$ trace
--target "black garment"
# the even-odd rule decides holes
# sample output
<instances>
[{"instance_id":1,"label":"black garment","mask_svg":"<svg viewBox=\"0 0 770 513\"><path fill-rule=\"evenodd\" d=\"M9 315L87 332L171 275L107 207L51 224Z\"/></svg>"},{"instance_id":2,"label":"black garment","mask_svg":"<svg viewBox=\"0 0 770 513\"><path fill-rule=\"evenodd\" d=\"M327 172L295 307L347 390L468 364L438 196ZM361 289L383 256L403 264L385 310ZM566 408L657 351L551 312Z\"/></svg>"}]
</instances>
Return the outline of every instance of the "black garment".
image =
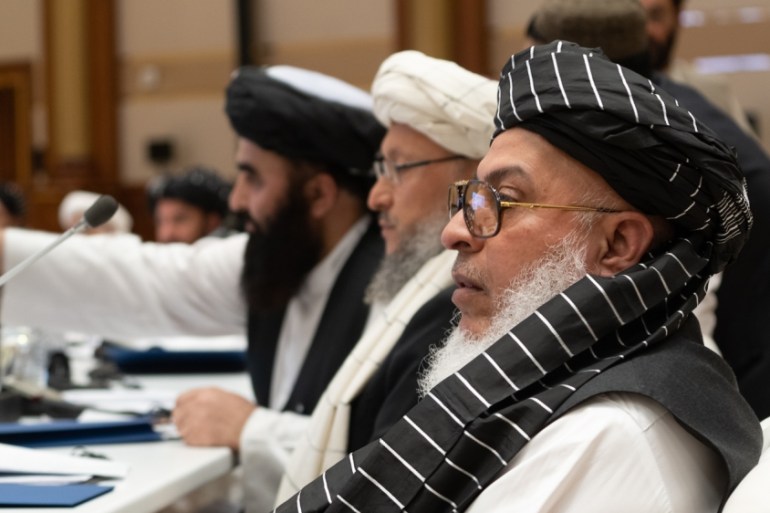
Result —
<instances>
[{"instance_id":1,"label":"black garment","mask_svg":"<svg viewBox=\"0 0 770 513\"><path fill-rule=\"evenodd\" d=\"M266 67L245 66L238 69L227 88L225 109L234 132L263 148L287 157L317 164L336 174L339 180L345 174L352 176L373 176L372 162L385 132L385 127L379 123L369 108L356 101L356 96L367 97L365 92L331 77L307 70L295 70L296 83L290 83L285 75L273 73L274 68ZM313 79L319 82L318 91L314 91ZM309 83L299 84L300 79Z\"/></svg>"},{"instance_id":2,"label":"black garment","mask_svg":"<svg viewBox=\"0 0 770 513\"><path fill-rule=\"evenodd\" d=\"M724 463L728 479L724 497L756 463L761 448L762 434L756 418L748 405L737 393L733 375L728 366L714 353L702 346L697 322L691 319L676 333L664 342L633 358L606 370L584 385L554 412L552 421L589 399L600 394L613 392L636 393L649 397L665 407L691 433L718 453ZM301 502L303 513L346 510L336 501L330 506L322 496L317 496L310 487L320 487L321 477L302 490ZM357 465L378 446L373 442L352 455L352 459ZM349 472L350 462L346 459L326 472L330 476L340 472ZM276 509L279 512L297 511L295 496ZM379 504L372 503L367 511L389 511L391 505L386 502ZM704 401L704 390L708 390L709 399Z\"/></svg>"},{"instance_id":3,"label":"black garment","mask_svg":"<svg viewBox=\"0 0 770 513\"><path fill-rule=\"evenodd\" d=\"M671 340L637 356L627 364L622 364L607 370L582 387L554 413L554 420L579 404L599 394L610 392L629 392L644 395L660 403L692 434L720 455L728 474L727 490L723 490L723 502L745 474L755 465L755 457L762 442L762 434L747 402L735 393L736 385L734 375L722 359L712 351L704 347L697 323L691 318ZM702 399L704 390L708 390L708 402Z\"/></svg>"},{"instance_id":4,"label":"black garment","mask_svg":"<svg viewBox=\"0 0 770 513\"><path fill-rule=\"evenodd\" d=\"M376 222L371 224L341 270L332 289L317 329L287 404L270 406L307 414L313 410L321 394L362 334L370 309L363 301L364 292L382 257L384 245ZM248 366L256 399L260 404L268 404L273 367L281 325L285 311L275 312L252 312L248 316Z\"/></svg>"},{"instance_id":5,"label":"black garment","mask_svg":"<svg viewBox=\"0 0 770 513\"><path fill-rule=\"evenodd\" d=\"M413 407L418 402L417 379L424 358L428 353L430 346L440 344L451 329L455 308L450 298L455 287L451 287L440 292L423 305L415 314L404 329L403 333L379 369L373 376L357 398L352 402L348 448L349 453L354 451L378 437Z\"/></svg>"},{"instance_id":6,"label":"black garment","mask_svg":"<svg viewBox=\"0 0 770 513\"><path fill-rule=\"evenodd\" d=\"M691 87L675 82L660 74L655 74L653 81L675 97L703 123L708 126L727 143L735 148L738 160L747 182L748 195L755 223L749 237L736 261L724 270L721 285L717 291L717 321L714 338L724 357L737 376L739 388L760 419L770 416L770 340L766 326L766 319L770 311L770 159L755 139L743 132L733 120Z\"/></svg>"}]
</instances>

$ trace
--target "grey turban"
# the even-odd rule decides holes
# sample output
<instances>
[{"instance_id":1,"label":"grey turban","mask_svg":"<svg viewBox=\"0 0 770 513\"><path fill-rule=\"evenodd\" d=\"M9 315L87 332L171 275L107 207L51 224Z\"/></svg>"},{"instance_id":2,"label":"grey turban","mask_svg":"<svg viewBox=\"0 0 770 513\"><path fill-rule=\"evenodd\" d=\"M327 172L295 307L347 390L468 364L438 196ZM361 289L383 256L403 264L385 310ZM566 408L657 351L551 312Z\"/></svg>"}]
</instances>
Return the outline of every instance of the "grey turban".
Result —
<instances>
[{"instance_id":1,"label":"grey turban","mask_svg":"<svg viewBox=\"0 0 770 513\"><path fill-rule=\"evenodd\" d=\"M733 151L666 92L655 87L649 80L606 59L600 50L584 49L572 43L557 41L513 56L503 68L498 92L500 105L496 118L496 136L504 130L518 126L542 135L551 143L598 173L626 200L644 213L666 217L681 233L701 232L714 246L709 268L714 273L736 258L747 237L752 221L743 177Z\"/></svg>"},{"instance_id":2,"label":"grey turban","mask_svg":"<svg viewBox=\"0 0 770 513\"><path fill-rule=\"evenodd\" d=\"M452 62L429 57L417 51L411 50L394 53L382 63L373 82L374 113L379 120L388 127L393 122L405 124L418 131L449 151L476 159L483 157L487 151L494 127L492 117L496 110L496 82L469 71Z\"/></svg>"},{"instance_id":3,"label":"grey turban","mask_svg":"<svg viewBox=\"0 0 770 513\"><path fill-rule=\"evenodd\" d=\"M243 67L236 71L227 89L225 110L236 133L263 148L293 159L299 159L335 169L341 169L353 176L366 176L371 174L372 164L385 130L371 113L371 99L368 93L342 81L320 73L289 66Z\"/></svg>"}]
</instances>

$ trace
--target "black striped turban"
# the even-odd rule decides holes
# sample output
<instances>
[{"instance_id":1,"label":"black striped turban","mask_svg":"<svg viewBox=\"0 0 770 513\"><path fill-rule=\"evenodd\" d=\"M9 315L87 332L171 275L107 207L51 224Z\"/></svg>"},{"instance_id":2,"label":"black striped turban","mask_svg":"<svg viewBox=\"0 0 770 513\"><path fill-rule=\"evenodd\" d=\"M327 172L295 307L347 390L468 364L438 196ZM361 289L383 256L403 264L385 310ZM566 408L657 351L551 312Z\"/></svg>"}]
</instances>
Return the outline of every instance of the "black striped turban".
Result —
<instances>
[{"instance_id":1,"label":"black striped turban","mask_svg":"<svg viewBox=\"0 0 770 513\"><path fill-rule=\"evenodd\" d=\"M303 160L335 170L342 170L353 176L372 176L372 164L386 129L372 115L371 97L364 91L335 78L316 72L289 66L243 67L235 71L227 89L225 110L236 133L264 148L291 159Z\"/></svg>"},{"instance_id":2,"label":"black striped turban","mask_svg":"<svg viewBox=\"0 0 770 513\"><path fill-rule=\"evenodd\" d=\"M745 182L732 150L672 97L645 78L606 59L599 50L589 50L570 43L556 42L513 56L503 68L498 93L499 104L495 136L506 129L519 126L544 136L548 141L601 175L626 200L644 213L666 217L683 233L701 231L714 245L709 271L716 272L735 259L744 243L752 221L745 189Z\"/></svg>"},{"instance_id":3,"label":"black striped turban","mask_svg":"<svg viewBox=\"0 0 770 513\"><path fill-rule=\"evenodd\" d=\"M601 53L558 42L517 54L506 64L500 80L497 133L516 125L543 135L547 140L601 174L624 198L646 213L664 215L681 230L677 237L638 264L613 276L586 276L552 298L453 375L446 378L378 440L350 455L277 509L279 513L358 511L375 512L452 512L464 510L484 488L494 480L528 441L553 419L556 412L591 384L609 390L646 393L649 384L642 379L629 388L617 388L612 376L629 374L649 351L666 356L681 345L698 349L681 330L705 292L709 272L734 258L751 223L742 180L731 151L674 100L642 78L609 62ZM662 387L653 398L667 407L691 400L674 387ZM756 462L755 445L744 446L747 463L731 476L730 487ZM674 373L683 376L702 363L703 354L696 351ZM730 397L735 400L738 394L726 384ZM719 407L733 406L728 400Z\"/></svg>"}]
</instances>

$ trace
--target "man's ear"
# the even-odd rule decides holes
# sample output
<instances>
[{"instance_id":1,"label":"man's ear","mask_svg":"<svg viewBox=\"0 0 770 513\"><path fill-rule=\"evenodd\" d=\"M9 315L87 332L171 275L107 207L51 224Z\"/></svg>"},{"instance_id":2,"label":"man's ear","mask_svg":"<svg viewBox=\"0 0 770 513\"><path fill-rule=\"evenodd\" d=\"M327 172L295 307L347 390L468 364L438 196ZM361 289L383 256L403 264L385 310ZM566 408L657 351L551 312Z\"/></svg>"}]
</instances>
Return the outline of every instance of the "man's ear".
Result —
<instances>
[{"instance_id":1,"label":"man's ear","mask_svg":"<svg viewBox=\"0 0 770 513\"><path fill-rule=\"evenodd\" d=\"M323 218L333 207L337 199L339 189L335 181L332 176L326 173L318 173L307 181L304 188L306 200L308 201L310 215L316 219Z\"/></svg>"},{"instance_id":2,"label":"man's ear","mask_svg":"<svg viewBox=\"0 0 770 513\"><path fill-rule=\"evenodd\" d=\"M631 267L639 262L650 249L655 238L655 229L650 219L642 213L631 211L625 211L607 215L599 222L597 228L602 239L602 244L596 259L595 258L596 268L591 271L604 276L611 276Z\"/></svg>"}]
</instances>

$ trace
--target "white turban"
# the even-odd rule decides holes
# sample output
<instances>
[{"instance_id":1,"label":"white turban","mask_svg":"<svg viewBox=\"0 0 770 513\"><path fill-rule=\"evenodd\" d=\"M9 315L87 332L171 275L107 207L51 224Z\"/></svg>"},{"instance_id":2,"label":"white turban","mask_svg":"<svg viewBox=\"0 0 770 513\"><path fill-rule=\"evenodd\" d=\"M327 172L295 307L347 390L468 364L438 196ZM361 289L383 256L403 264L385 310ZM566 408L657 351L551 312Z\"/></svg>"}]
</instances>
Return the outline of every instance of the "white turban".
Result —
<instances>
[{"instance_id":1,"label":"white turban","mask_svg":"<svg viewBox=\"0 0 770 513\"><path fill-rule=\"evenodd\" d=\"M73 223L73 218L78 218L102 195L93 192L78 190L69 193L65 196L59 206L58 213L60 225L65 230L70 228ZM132 217L126 209L120 204L116 212L106 225L113 227L115 232L124 233L130 233L133 223Z\"/></svg>"},{"instance_id":2,"label":"white turban","mask_svg":"<svg viewBox=\"0 0 770 513\"><path fill-rule=\"evenodd\" d=\"M494 128L493 120L497 104L497 82L469 71L450 61L433 58L413 49L393 54L382 63L372 83L372 94L374 101L374 114L380 122L389 127L393 122L405 124L418 131L449 151L476 159L482 158L487 152Z\"/></svg>"}]
</instances>

